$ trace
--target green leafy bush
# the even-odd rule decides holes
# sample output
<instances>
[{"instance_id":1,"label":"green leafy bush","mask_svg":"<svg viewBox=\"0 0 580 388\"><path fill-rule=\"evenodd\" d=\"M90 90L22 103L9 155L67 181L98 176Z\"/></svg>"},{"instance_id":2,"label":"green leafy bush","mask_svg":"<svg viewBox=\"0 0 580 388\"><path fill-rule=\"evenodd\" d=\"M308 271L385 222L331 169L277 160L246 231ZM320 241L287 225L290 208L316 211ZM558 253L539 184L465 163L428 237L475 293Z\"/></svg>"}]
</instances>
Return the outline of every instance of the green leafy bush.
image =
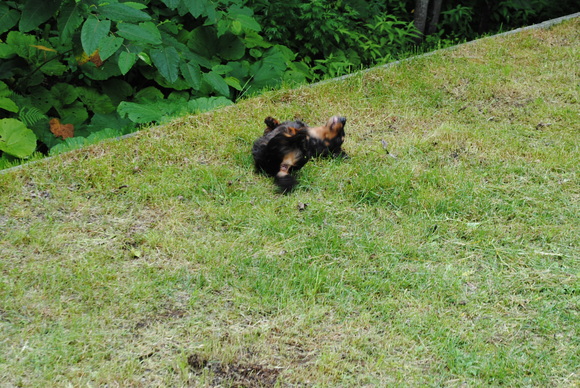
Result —
<instances>
[{"instance_id":1,"label":"green leafy bush","mask_svg":"<svg viewBox=\"0 0 580 388\"><path fill-rule=\"evenodd\" d=\"M487 33L512 29L580 11L577 1L571 0L552 1L548 0L505 0L499 1L477 0L470 0L464 1L454 0L443 2L443 7L438 25L438 32L433 40L444 39L454 42L470 40Z\"/></svg>"},{"instance_id":2,"label":"green leafy bush","mask_svg":"<svg viewBox=\"0 0 580 388\"><path fill-rule=\"evenodd\" d=\"M58 118L61 123L74 125L74 136L84 138L84 143L101 137L91 137L95 132L117 135L133 131L138 124L164 121L178 114L202 111L229 104L241 95L278 85L284 81L303 82L309 74L308 68L295 61L295 55L284 46L268 43L260 34L261 28L253 16L253 11L234 0L145 0L124 2L116 0L28 0L24 2L10 1L0 3L0 60L0 115L18 121L23 125L9 125L11 139L26 138L27 144L38 141L41 149L46 152L57 147L55 153L80 141L63 139L50 131L49 118ZM17 157L28 157L36 147L26 147L27 154L18 149ZM4 146L0 151L15 155L12 147Z\"/></svg>"},{"instance_id":3,"label":"green leafy bush","mask_svg":"<svg viewBox=\"0 0 580 388\"><path fill-rule=\"evenodd\" d=\"M500 1L478 0L444 0L437 19L433 13L435 0L315 0L306 2L299 0L242 0L245 5L253 9L267 39L286 46L296 53L316 74L317 78L332 77L365 67L383 63L406 55L410 52L420 52L472 39L484 34L518 27L579 11L577 1L571 0L554 1L546 0L504 0ZM414 12L417 4L428 2L429 19L438 20L432 34L421 43L418 32L414 27Z\"/></svg>"},{"instance_id":4,"label":"green leafy bush","mask_svg":"<svg viewBox=\"0 0 580 388\"><path fill-rule=\"evenodd\" d=\"M361 0L343 1L316 0L307 2L296 0L277 1L255 0L245 0L245 4L255 10L257 19L264 28L264 33L269 40L283 44L298 53L299 57L315 71L318 78L331 77L348 73L361 68L390 61L399 54L411 50L416 34L412 21L412 13L413 3L405 0L391 1L365 1Z\"/></svg>"}]
</instances>

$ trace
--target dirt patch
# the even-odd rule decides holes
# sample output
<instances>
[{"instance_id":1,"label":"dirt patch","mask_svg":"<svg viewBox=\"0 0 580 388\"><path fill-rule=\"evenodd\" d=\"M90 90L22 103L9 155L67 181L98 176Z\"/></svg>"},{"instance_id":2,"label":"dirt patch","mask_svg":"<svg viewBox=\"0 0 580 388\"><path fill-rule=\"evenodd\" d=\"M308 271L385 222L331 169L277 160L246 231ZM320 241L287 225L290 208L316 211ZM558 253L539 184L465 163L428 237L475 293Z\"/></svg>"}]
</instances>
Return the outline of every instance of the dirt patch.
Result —
<instances>
[{"instance_id":1,"label":"dirt patch","mask_svg":"<svg viewBox=\"0 0 580 388\"><path fill-rule=\"evenodd\" d=\"M188 357L188 364L196 374L200 374L205 370L210 371L210 380L211 386L246 388L257 388L274 387L277 381L280 370L266 367L256 364L246 364L236 363L226 364L216 361L209 361L200 355L194 354Z\"/></svg>"}]
</instances>

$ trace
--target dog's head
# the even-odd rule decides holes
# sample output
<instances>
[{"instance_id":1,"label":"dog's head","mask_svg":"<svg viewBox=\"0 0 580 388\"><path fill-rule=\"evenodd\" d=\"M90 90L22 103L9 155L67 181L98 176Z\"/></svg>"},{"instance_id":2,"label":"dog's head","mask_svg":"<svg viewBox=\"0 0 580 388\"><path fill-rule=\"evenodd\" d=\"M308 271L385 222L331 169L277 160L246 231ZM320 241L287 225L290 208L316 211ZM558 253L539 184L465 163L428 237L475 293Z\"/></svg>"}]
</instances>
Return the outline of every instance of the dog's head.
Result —
<instances>
[{"instance_id":1,"label":"dog's head","mask_svg":"<svg viewBox=\"0 0 580 388\"><path fill-rule=\"evenodd\" d=\"M327 138L336 144L341 145L344 141L345 134L344 127L346 123L346 118L339 116L332 116L329 120L326 126L328 130Z\"/></svg>"},{"instance_id":2,"label":"dog's head","mask_svg":"<svg viewBox=\"0 0 580 388\"><path fill-rule=\"evenodd\" d=\"M309 133L314 142L318 142L316 149L316 153L322 155L326 155L330 154L335 155L343 154L341 147L344 141L345 135L344 129L346 122L346 118L339 116L332 116L324 126L317 127L309 129Z\"/></svg>"}]
</instances>

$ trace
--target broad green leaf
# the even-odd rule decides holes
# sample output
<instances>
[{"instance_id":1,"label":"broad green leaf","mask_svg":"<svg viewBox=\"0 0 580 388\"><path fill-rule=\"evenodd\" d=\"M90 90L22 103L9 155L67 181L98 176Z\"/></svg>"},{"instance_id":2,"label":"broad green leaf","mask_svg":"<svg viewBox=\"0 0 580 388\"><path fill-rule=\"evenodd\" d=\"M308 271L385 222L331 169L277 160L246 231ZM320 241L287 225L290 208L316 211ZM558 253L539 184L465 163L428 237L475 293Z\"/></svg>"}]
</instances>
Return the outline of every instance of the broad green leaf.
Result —
<instances>
[{"instance_id":1,"label":"broad green leaf","mask_svg":"<svg viewBox=\"0 0 580 388\"><path fill-rule=\"evenodd\" d=\"M139 10L146 9L149 7L147 6L149 5L136 2L123 2L123 4Z\"/></svg>"},{"instance_id":2,"label":"broad green leaf","mask_svg":"<svg viewBox=\"0 0 580 388\"><path fill-rule=\"evenodd\" d=\"M219 51L220 55L223 59L230 60L236 60L240 59L244 56L245 52L245 47L241 39L236 36L232 34L227 34L219 37Z\"/></svg>"},{"instance_id":3,"label":"broad green leaf","mask_svg":"<svg viewBox=\"0 0 580 388\"><path fill-rule=\"evenodd\" d=\"M216 73L220 75L224 75L229 73L232 71L232 67L229 64L225 65L218 64L218 65L213 66L211 69L211 71Z\"/></svg>"},{"instance_id":4,"label":"broad green leaf","mask_svg":"<svg viewBox=\"0 0 580 388\"><path fill-rule=\"evenodd\" d=\"M297 55L290 49L288 47L281 45L276 45L274 49L270 50L270 52L278 52L283 55L283 56L286 60L290 62L295 60Z\"/></svg>"},{"instance_id":5,"label":"broad green leaf","mask_svg":"<svg viewBox=\"0 0 580 388\"><path fill-rule=\"evenodd\" d=\"M229 96L230 92L228 84L225 81L220 75L215 72L211 71L211 72L203 74L203 79L211 86L213 90L220 94L225 96Z\"/></svg>"},{"instance_id":6,"label":"broad green leaf","mask_svg":"<svg viewBox=\"0 0 580 388\"><path fill-rule=\"evenodd\" d=\"M257 32L251 31L242 36L246 47L250 48L259 47L264 48L268 48L273 46L273 44L268 42L260 35Z\"/></svg>"},{"instance_id":7,"label":"broad green leaf","mask_svg":"<svg viewBox=\"0 0 580 388\"><path fill-rule=\"evenodd\" d=\"M167 97L167 101L170 101L180 103L186 103L189 99L191 94L187 91L173 91Z\"/></svg>"},{"instance_id":8,"label":"broad green leaf","mask_svg":"<svg viewBox=\"0 0 580 388\"><path fill-rule=\"evenodd\" d=\"M111 98L112 101L115 106L120 102L127 99L127 97L133 94L133 89L131 85L127 82L119 79L111 79L101 83L102 91Z\"/></svg>"},{"instance_id":9,"label":"broad green leaf","mask_svg":"<svg viewBox=\"0 0 580 388\"><path fill-rule=\"evenodd\" d=\"M89 62L80 67L80 68L85 75L91 79L99 81L110 79L112 77L122 75L117 64L115 61L105 61L101 66L97 68L92 62Z\"/></svg>"},{"instance_id":10,"label":"broad green leaf","mask_svg":"<svg viewBox=\"0 0 580 388\"><path fill-rule=\"evenodd\" d=\"M161 0L169 9L173 10L177 8L181 0Z\"/></svg>"},{"instance_id":11,"label":"broad green leaf","mask_svg":"<svg viewBox=\"0 0 580 388\"><path fill-rule=\"evenodd\" d=\"M220 19L217 23L216 25L217 29L217 36L220 37L229 31L231 27L231 21L227 19ZM240 33L241 31L241 24L240 27Z\"/></svg>"},{"instance_id":12,"label":"broad green leaf","mask_svg":"<svg viewBox=\"0 0 580 388\"><path fill-rule=\"evenodd\" d=\"M254 76L251 82L252 87L259 89L269 86L272 86L280 83L285 70L287 69L286 61L282 53L274 48L269 51L269 53L263 59L251 66L251 72Z\"/></svg>"},{"instance_id":13,"label":"broad green leaf","mask_svg":"<svg viewBox=\"0 0 580 388\"><path fill-rule=\"evenodd\" d=\"M0 34L2 34L10 29L15 26L18 21L20 17L20 12L13 9L9 9L7 5L0 3Z\"/></svg>"},{"instance_id":14,"label":"broad green leaf","mask_svg":"<svg viewBox=\"0 0 580 388\"><path fill-rule=\"evenodd\" d=\"M141 52L137 54L138 58L142 60L144 62L150 66L152 66L152 62L150 57L149 56L146 52Z\"/></svg>"},{"instance_id":15,"label":"broad green leaf","mask_svg":"<svg viewBox=\"0 0 580 388\"><path fill-rule=\"evenodd\" d=\"M13 46L10 45L5 43L0 43L0 59L6 59L11 57L15 55L16 51Z\"/></svg>"},{"instance_id":16,"label":"broad green leaf","mask_svg":"<svg viewBox=\"0 0 580 388\"><path fill-rule=\"evenodd\" d=\"M8 118L0 120L0 150L6 153L19 158L25 158L31 155L36 148L36 135L20 121L15 119Z\"/></svg>"},{"instance_id":17,"label":"broad green leaf","mask_svg":"<svg viewBox=\"0 0 580 388\"><path fill-rule=\"evenodd\" d=\"M251 16L243 14L238 14L236 15L235 16L235 20L239 22L244 30L256 31L260 31L261 27L259 23Z\"/></svg>"},{"instance_id":18,"label":"broad green leaf","mask_svg":"<svg viewBox=\"0 0 580 388\"><path fill-rule=\"evenodd\" d=\"M190 61L186 63L182 63L180 67L182 75L186 81L193 89L198 90L201 85L201 76L202 78L200 67L195 63Z\"/></svg>"},{"instance_id":19,"label":"broad green leaf","mask_svg":"<svg viewBox=\"0 0 580 388\"><path fill-rule=\"evenodd\" d=\"M13 92L9 89L7 84L1 81L0 82L0 97L9 97L12 93Z\"/></svg>"},{"instance_id":20,"label":"broad green leaf","mask_svg":"<svg viewBox=\"0 0 580 388\"><path fill-rule=\"evenodd\" d=\"M19 24L19 30L22 32L27 32L35 29L42 23L48 20L52 16L54 15L61 5L61 1L55 0L28 0L24 6Z\"/></svg>"},{"instance_id":21,"label":"broad green leaf","mask_svg":"<svg viewBox=\"0 0 580 388\"><path fill-rule=\"evenodd\" d=\"M188 60L192 61L207 69L210 69L221 62L217 59L213 58L209 59L201 55L188 51L190 52L184 53L184 56L186 56Z\"/></svg>"},{"instance_id":22,"label":"broad green leaf","mask_svg":"<svg viewBox=\"0 0 580 388\"><path fill-rule=\"evenodd\" d=\"M147 43L155 45L160 45L162 42L160 33L158 29L154 23L150 22L142 22L137 25L128 23L120 23L117 25L118 29L118 34L123 37L131 41L142 43Z\"/></svg>"},{"instance_id":23,"label":"broad green leaf","mask_svg":"<svg viewBox=\"0 0 580 388\"><path fill-rule=\"evenodd\" d=\"M92 88L85 87L81 87L80 94L79 92L80 99L86 106L89 110L95 113L106 114L115 111L115 107L112 102L110 97L104 94L103 94Z\"/></svg>"},{"instance_id":24,"label":"broad green leaf","mask_svg":"<svg viewBox=\"0 0 580 388\"><path fill-rule=\"evenodd\" d=\"M189 39L187 42L187 46L194 52L205 58L211 58L217 54L218 46L218 42L216 38L215 30L213 28L202 26L193 30L189 35Z\"/></svg>"},{"instance_id":25,"label":"broad green leaf","mask_svg":"<svg viewBox=\"0 0 580 388\"><path fill-rule=\"evenodd\" d=\"M132 123L130 120L121 118L116 111L108 114L96 114L91 118L91 122L90 127L97 129L108 128L112 128L117 132L121 132L125 131L128 127L132 127Z\"/></svg>"},{"instance_id":26,"label":"broad green leaf","mask_svg":"<svg viewBox=\"0 0 580 388\"><path fill-rule=\"evenodd\" d=\"M120 68L122 74L125 75L133 66L136 63L137 59L137 55L126 51L122 51L119 56L118 62L119 70Z\"/></svg>"},{"instance_id":27,"label":"broad green leaf","mask_svg":"<svg viewBox=\"0 0 580 388\"><path fill-rule=\"evenodd\" d=\"M79 96L80 89L77 88L69 84L63 83L56 83L50 90L51 95L53 100L53 106L57 107L68 105L73 103Z\"/></svg>"},{"instance_id":28,"label":"broad green leaf","mask_svg":"<svg viewBox=\"0 0 580 388\"><path fill-rule=\"evenodd\" d=\"M27 59L32 59L37 57L38 50L31 46L38 44L34 36L22 33L18 31L10 31L7 36L6 42L15 53L20 57Z\"/></svg>"},{"instance_id":29,"label":"broad green leaf","mask_svg":"<svg viewBox=\"0 0 580 388\"><path fill-rule=\"evenodd\" d=\"M0 109L3 109L15 113L19 111L18 107L14 101L7 97L0 97Z\"/></svg>"},{"instance_id":30,"label":"broad green leaf","mask_svg":"<svg viewBox=\"0 0 580 388\"><path fill-rule=\"evenodd\" d=\"M234 104L231 100L221 96L219 97L213 97L205 98L207 97L198 98L194 100L190 100L187 105L188 105L188 110L192 113L200 113L212 110Z\"/></svg>"},{"instance_id":31,"label":"broad green leaf","mask_svg":"<svg viewBox=\"0 0 580 388\"><path fill-rule=\"evenodd\" d=\"M141 104L130 102L123 101L119 105L117 109L118 113L123 117L127 116L132 122L139 123L147 123L159 120L163 114L158 108L155 104Z\"/></svg>"},{"instance_id":32,"label":"broad green leaf","mask_svg":"<svg viewBox=\"0 0 580 388\"><path fill-rule=\"evenodd\" d=\"M289 84L302 84L306 82L306 76L304 73L294 70L287 70L283 75L283 81Z\"/></svg>"},{"instance_id":33,"label":"broad green leaf","mask_svg":"<svg viewBox=\"0 0 580 388\"><path fill-rule=\"evenodd\" d=\"M88 118L88 114L87 110L81 101L76 101L72 104L68 105L65 107L56 107L58 113L61 118L61 123L70 123L77 127L84 123Z\"/></svg>"},{"instance_id":34,"label":"broad green leaf","mask_svg":"<svg viewBox=\"0 0 580 388\"><path fill-rule=\"evenodd\" d=\"M55 59L51 60L46 63L41 67L40 66L40 71L45 74L52 76L59 76L65 73L69 68L67 65L65 65L59 61ZM54 56L57 57L59 56Z\"/></svg>"},{"instance_id":35,"label":"broad green leaf","mask_svg":"<svg viewBox=\"0 0 580 388\"><path fill-rule=\"evenodd\" d=\"M112 55L120 48L124 41L124 39L119 37L111 36L113 35L109 35L102 39L99 45L99 55L102 61L104 61Z\"/></svg>"},{"instance_id":36,"label":"broad green leaf","mask_svg":"<svg viewBox=\"0 0 580 388\"><path fill-rule=\"evenodd\" d=\"M233 77L229 76L231 77L226 77L224 80L228 85L239 91L243 90L239 80L237 78Z\"/></svg>"},{"instance_id":37,"label":"broad green leaf","mask_svg":"<svg viewBox=\"0 0 580 388\"><path fill-rule=\"evenodd\" d=\"M229 28L232 33L236 35L241 35L243 31L243 27L241 22L237 20L233 20L230 24L230 26Z\"/></svg>"},{"instance_id":38,"label":"broad green leaf","mask_svg":"<svg viewBox=\"0 0 580 388\"><path fill-rule=\"evenodd\" d=\"M180 57L178 51L173 47L170 46L157 49L151 50L150 55L153 62L163 77L170 82L174 82L178 79Z\"/></svg>"},{"instance_id":39,"label":"broad green leaf","mask_svg":"<svg viewBox=\"0 0 580 388\"><path fill-rule=\"evenodd\" d=\"M153 80L160 86L167 89L177 90L181 91L182 90L190 90L191 88L189 84L182 78L178 77L176 81L170 82L157 71L153 68L154 72L150 74L153 76Z\"/></svg>"},{"instance_id":40,"label":"broad green leaf","mask_svg":"<svg viewBox=\"0 0 580 388\"><path fill-rule=\"evenodd\" d=\"M139 102L152 102L160 100L162 100L164 97L163 93L158 89L154 87L148 87L146 88L141 90L135 94L135 100Z\"/></svg>"},{"instance_id":41,"label":"broad green leaf","mask_svg":"<svg viewBox=\"0 0 580 388\"><path fill-rule=\"evenodd\" d=\"M151 20L151 16L145 12L144 12L126 4L127 3L109 3L99 7L99 11L100 15L105 17L111 20L119 22L133 22L146 21Z\"/></svg>"},{"instance_id":42,"label":"broad green leaf","mask_svg":"<svg viewBox=\"0 0 580 388\"><path fill-rule=\"evenodd\" d=\"M240 80L245 79L249 76L250 64L248 61L241 61L239 62L232 62L228 63L232 69L232 71L228 74L231 76L236 78Z\"/></svg>"},{"instance_id":43,"label":"broad green leaf","mask_svg":"<svg viewBox=\"0 0 580 388\"><path fill-rule=\"evenodd\" d=\"M213 1L209 1L206 6L205 12L204 16L206 16L206 20L204 24L207 25L213 25L216 23L217 19L217 14L216 5Z\"/></svg>"},{"instance_id":44,"label":"broad green leaf","mask_svg":"<svg viewBox=\"0 0 580 388\"><path fill-rule=\"evenodd\" d=\"M197 18L205 14L207 14L207 10L209 6L208 1L209 0L182 0L183 3L191 15L195 18Z\"/></svg>"},{"instance_id":45,"label":"broad green leaf","mask_svg":"<svg viewBox=\"0 0 580 388\"><path fill-rule=\"evenodd\" d=\"M166 20L159 24L160 30L160 31L165 32L168 34L164 36L164 39L168 39L168 37L173 37L171 38L175 41L179 41L176 39L180 34L181 30L182 31L187 34L188 32L184 30L182 26L174 21L170 20Z\"/></svg>"},{"instance_id":46,"label":"broad green leaf","mask_svg":"<svg viewBox=\"0 0 580 388\"><path fill-rule=\"evenodd\" d=\"M250 8L246 7L241 7L237 5L233 5L228 8L227 13L228 19L232 20L230 27L229 27L231 32L236 35L240 35L244 32L256 32L261 30L260 24L255 20L253 16L253 12Z\"/></svg>"},{"instance_id":47,"label":"broad green leaf","mask_svg":"<svg viewBox=\"0 0 580 388\"><path fill-rule=\"evenodd\" d=\"M78 7L78 3L72 2L64 6L64 7L61 11L57 20L57 23L60 36L60 41L64 43L69 41L78 28L82 24L83 18Z\"/></svg>"},{"instance_id":48,"label":"broad green leaf","mask_svg":"<svg viewBox=\"0 0 580 388\"><path fill-rule=\"evenodd\" d=\"M243 6L238 5L236 4L232 4L231 6L227 8L227 13L230 18L235 18L239 15L252 16L254 11L250 8Z\"/></svg>"},{"instance_id":49,"label":"broad green leaf","mask_svg":"<svg viewBox=\"0 0 580 388\"><path fill-rule=\"evenodd\" d=\"M93 17L89 17L85 22L81 30L81 41L83 49L86 53L90 55L98 48L101 41L103 39L107 36L110 30L111 25L111 21L107 20L101 21Z\"/></svg>"},{"instance_id":50,"label":"broad green leaf","mask_svg":"<svg viewBox=\"0 0 580 388\"><path fill-rule=\"evenodd\" d=\"M258 49L253 48L249 50L250 55L255 58L258 58L262 57L263 53L262 50L258 50Z\"/></svg>"},{"instance_id":51,"label":"broad green leaf","mask_svg":"<svg viewBox=\"0 0 580 388\"><path fill-rule=\"evenodd\" d=\"M47 89L41 86L36 86L30 90L30 98L32 101L32 105L36 108L42 113L46 113L52 108L55 101L53 97L51 92Z\"/></svg>"}]
</instances>

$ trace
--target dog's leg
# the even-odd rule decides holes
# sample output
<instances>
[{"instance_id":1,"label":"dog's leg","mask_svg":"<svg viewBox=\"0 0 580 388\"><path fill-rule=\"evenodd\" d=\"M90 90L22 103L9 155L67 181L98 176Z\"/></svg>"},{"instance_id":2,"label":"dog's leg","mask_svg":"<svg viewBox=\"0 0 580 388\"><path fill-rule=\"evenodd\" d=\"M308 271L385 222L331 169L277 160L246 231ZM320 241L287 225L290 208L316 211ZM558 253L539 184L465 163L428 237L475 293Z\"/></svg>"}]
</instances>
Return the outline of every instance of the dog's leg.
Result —
<instances>
[{"instance_id":1,"label":"dog's leg","mask_svg":"<svg viewBox=\"0 0 580 388\"><path fill-rule=\"evenodd\" d=\"M291 168L296 165L299 155L295 151L284 156L282 163L280 164L280 168L274 179L276 185L278 186L282 193L288 193L292 191L298 182L290 173Z\"/></svg>"},{"instance_id":2,"label":"dog's leg","mask_svg":"<svg viewBox=\"0 0 580 388\"><path fill-rule=\"evenodd\" d=\"M267 127L266 128L264 131L264 135L265 135L273 130L280 125L280 122L276 119L270 116L268 116L264 121Z\"/></svg>"}]
</instances>

